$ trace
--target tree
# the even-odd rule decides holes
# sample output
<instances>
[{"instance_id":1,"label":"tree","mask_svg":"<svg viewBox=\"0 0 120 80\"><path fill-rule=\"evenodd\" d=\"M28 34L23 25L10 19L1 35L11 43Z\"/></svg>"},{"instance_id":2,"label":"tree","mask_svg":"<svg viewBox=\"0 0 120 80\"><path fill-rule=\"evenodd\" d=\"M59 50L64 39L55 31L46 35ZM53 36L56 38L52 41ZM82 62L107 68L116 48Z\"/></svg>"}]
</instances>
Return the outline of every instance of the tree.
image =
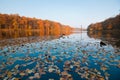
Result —
<instances>
[{"instance_id":1,"label":"tree","mask_svg":"<svg viewBox=\"0 0 120 80\"><path fill-rule=\"evenodd\" d=\"M0 14L0 29L4 29L19 30L38 30L40 31L40 35L54 35L52 34L58 35L62 33L66 33L70 32L67 30L71 30L70 27L66 26L63 25L57 22L52 21L48 20L44 20L33 18L31 18L23 16L21 17L17 14L9 14L11 15L5 14Z\"/></svg>"}]
</instances>

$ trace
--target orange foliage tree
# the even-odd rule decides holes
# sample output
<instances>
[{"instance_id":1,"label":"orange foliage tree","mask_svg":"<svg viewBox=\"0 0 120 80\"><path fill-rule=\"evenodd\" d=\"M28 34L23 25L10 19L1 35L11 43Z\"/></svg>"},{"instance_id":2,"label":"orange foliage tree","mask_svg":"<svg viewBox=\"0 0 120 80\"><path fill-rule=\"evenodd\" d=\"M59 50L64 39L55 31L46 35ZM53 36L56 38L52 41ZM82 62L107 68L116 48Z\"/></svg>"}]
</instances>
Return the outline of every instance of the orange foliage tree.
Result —
<instances>
[{"instance_id":1,"label":"orange foliage tree","mask_svg":"<svg viewBox=\"0 0 120 80\"><path fill-rule=\"evenodd\" d=\"M10 14L12 15L4 14L0 14L0 29L4 29L9 30L7 29L14 30L28 30L26 31L34 30L38 30L40 31L40 35L55 35L66 34L71 32L71 27L69 26L63 25L57 22L52 21L48 20L44 20L33 18L31 18L23 16L21 17L17 14Z\"/></svg>"}]
</instances>

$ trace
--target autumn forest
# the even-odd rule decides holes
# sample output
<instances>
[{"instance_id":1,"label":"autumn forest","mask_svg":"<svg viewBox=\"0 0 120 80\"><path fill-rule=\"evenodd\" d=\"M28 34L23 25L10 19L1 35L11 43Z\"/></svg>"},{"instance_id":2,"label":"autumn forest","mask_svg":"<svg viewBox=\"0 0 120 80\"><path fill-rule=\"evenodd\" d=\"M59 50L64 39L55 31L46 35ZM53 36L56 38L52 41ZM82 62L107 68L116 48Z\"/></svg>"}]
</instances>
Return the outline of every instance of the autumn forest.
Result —
<instances>
[{"instance_id":1,"label":"autumn forest","mask_svg":"<svg viewBox=\"0 0 120 80\"><path fill-rule=\"evenodd\" d=\"M58 22L48 20L44 20L35 18L31 18L23 16L19 16L18 14L0 14L0 30L12 30L16 31L21 30L28 30L26 31L36 30L40 31L41 34L46 35L52 35L63 34L67 34L71 32L72 29L73 28L67 25L64 25Z\"/></svg>"},{"instance_id":2,"label":"autumn forest","mask_svg":"<svg viewBox=\"0 0 120 80\"><path fill-rule=\"evenodd\" d=\"M90 31L95 30L101 31L104 30L120 30L120 14L114 17L109 18L101 22L93 23L95 24L90 24L88 27L88 31L92 30Z\"/></svg>"}]
</instances>

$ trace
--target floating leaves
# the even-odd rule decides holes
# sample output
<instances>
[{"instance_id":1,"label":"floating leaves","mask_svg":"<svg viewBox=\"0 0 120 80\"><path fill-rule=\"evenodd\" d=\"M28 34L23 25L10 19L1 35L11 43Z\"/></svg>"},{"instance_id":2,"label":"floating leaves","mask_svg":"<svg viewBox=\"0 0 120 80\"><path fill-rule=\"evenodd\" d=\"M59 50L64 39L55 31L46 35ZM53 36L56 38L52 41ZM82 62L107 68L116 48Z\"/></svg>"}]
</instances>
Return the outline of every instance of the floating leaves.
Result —
<instances>
[{"instance_id":1,"label":"floating leaves","mask_svg":"<svg viewBox=\"0 0 120 80\"><path fill-rule=\"evenodd\" d=\"M21 71L23 72L20 72L20 76L25 76L25 72Z\"/></svg>"},{"instance_id":2,"label":"floating leaves","mask_svg":"<svg viewBox=\"0 0 120 80\"><path fill-rule=\"evenodd\" d=\"M17 64L16 66L15 64L15 69L18 69L19 68L19 64Z\"/></svg>"},{"instance_id":3,"label":"floating leaves","mask_svg":"<svg viewBox=\"0 0 120 80\"><path fill-rule=\"evenodd\" d=\"M40 78L40 74L39 73L35 73L34 75L34 79L35 78L39 79Z\"/></svg>"},{"instance_id":4,"label":"floating leaves","mask_svg":"<svg viewBox=\"0 0 120 80\"><path fill-rule=\"evenodd\" d=\"M56 56L52 56L52 60L55 60L56 58Z\"/></svg>"},{"instance_id":5,"label":"floating leaves","mask_svg":"<svg viewBox=\"0 0 120 80\"><path fill-rule=\"evenodd\" d=\"M7 77L11 78L12 76L12 72L8 71L7 73Z\"/></svg>"},{"instance_id":6,"label":"floating leaves","mask_svg":"<svg viewBox=\"0 0 120 80\"><path fill-rule=\"evenodd\" d=\"M73 80L72 75L67 72L68 71L63 71L61 74L62 78L61 76L60 80Z\"/></svg>"},{"instance_id":7,"label":"floating leaves","mask_svg":"<svg viewBox=\"0 0 120 80\"><path fill-rule=\"evenodd\" d=\"M101 66L101 70L104 71L106 71L108 68L104 65L105 66Z\"/></svg>"},{"instance_id":8,"label":"floating leaves","mask_svg":"<svg viewBox=\"0 0 120 80\"><path fill-rule=\"evenodd\" d=\"M50 73L54 71L55 69L51 67L47 70L50 72Z\"/></svg>"},{"instance_id":9,"label":"floating leaves","mask_svg":"<svg viewBox=\"0 0 120 80\"><path fill-rule=\"evenodd\" d=\"M117 50L110 46L102 47L99 46L99 42L90 42L82 41L82 42L76 39L72 41L68 39L67 38L67 37L63 39L57 39L49 41L45 41L32 43L28 43L19 45L11 46L7 46L3 48L1 48L0 53L1 51L0 58L0 78L4 80L10 79L11 80L17 80L26 78L28 80L40 79L48 74L54 74L58 75L60 80L74 80L74 76L75 77L77 76L73 74L77 74L78 75L80 79L97 80L109 80L112 75L110 74L111 67L114 67L118 69L120 68L120 55L119 57L120 50L117 49ZM48 79L49 80L55 80L54 77L48 77L47 75Z\"/></svg>"},{"instance_id":10,"label":"floating leaves","mask_svg":"<svg viewBox=\"0 0 120 80\"><path fill-rule=\"evenodd\" d=\"M27 69L26 68L26 73L30 74L33 73L33 70Z\"/></svg>"}]
</instances>

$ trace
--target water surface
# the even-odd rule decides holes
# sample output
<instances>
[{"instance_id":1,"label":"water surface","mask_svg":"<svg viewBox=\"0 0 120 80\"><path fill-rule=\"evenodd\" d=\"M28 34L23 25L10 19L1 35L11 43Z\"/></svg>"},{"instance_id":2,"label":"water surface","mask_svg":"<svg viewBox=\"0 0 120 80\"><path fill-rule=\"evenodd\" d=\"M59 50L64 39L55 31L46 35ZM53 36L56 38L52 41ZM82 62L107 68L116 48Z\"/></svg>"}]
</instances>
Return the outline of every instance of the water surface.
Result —
<instances>
[{"instance_id":1,"label":"water surface","mask_svg":"<svg viewBox=\"0 0 120 80\"><path fill-rule=\"evenodd\" d=\"M105 43L108 45L100 47L100 43L101 39L93 38L88 37L86 32L81 32L83 33L74 33L69 35L65 35L51 36L52 35L44 36L33 36L35 35L29 36L15 37L9 38L5 38L0 40L0 78L3 79L12 79L33 80L120 80L120 75L119 77L120 71L120 50L118 47L114 47L113 45Z\"/></svg>"}]
</instances>

